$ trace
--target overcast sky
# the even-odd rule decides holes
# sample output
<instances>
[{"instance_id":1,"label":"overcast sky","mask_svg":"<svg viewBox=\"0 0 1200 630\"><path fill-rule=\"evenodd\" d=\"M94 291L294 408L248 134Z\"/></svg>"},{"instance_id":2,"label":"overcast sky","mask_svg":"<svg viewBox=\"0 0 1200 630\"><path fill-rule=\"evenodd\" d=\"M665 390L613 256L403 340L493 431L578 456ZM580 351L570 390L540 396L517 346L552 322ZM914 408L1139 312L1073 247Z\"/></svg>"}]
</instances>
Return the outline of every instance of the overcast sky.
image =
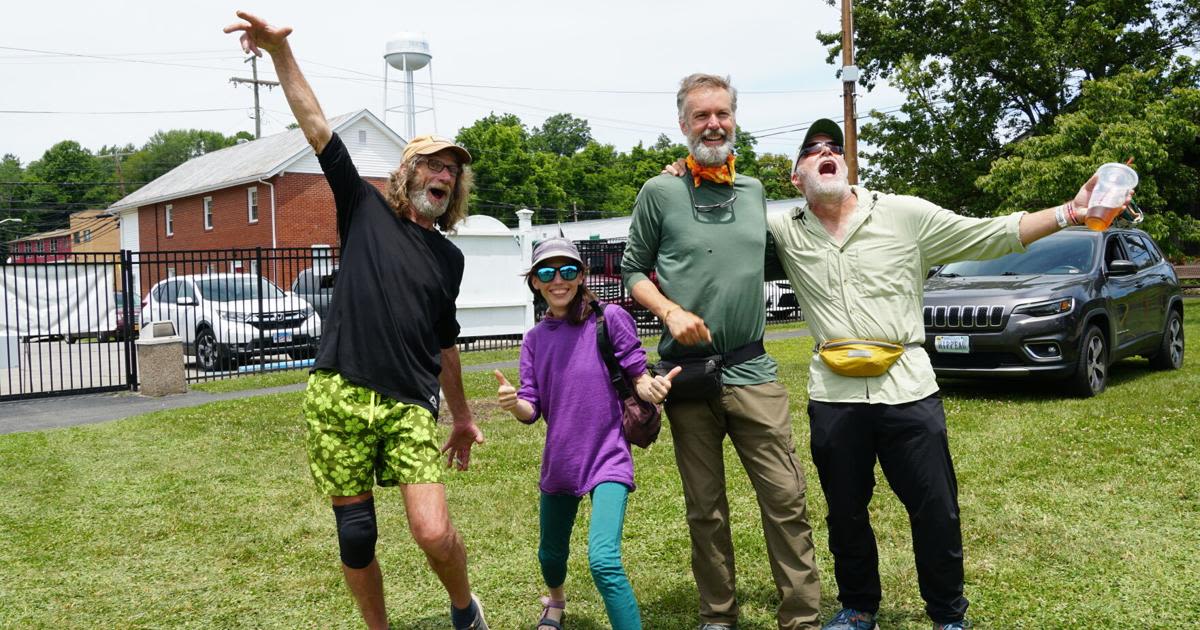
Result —
<instances>
[{"instance_id":1,"label":"overcast sky","mask_svg":"<svg viewBox=\"0 0 1200 630\"><path fill-rule=\"evenodd\" d=\"M822 116L842 120L841 85L814 33L840 29L840 10L817 0L651 2L497 1L338 2L289 2L262 0L253 3L134 1L9 2L0 11L0 154L12 153L28 164L56 142L70 138L93 150L103 145L143 144L157 129L198 128L231 133L254 130L251 88L231 85L229 77L251 75L235 37L221 32L241 7L274 23L293 26L292 46L328 117L365 108L383 117L383 47L394 34L405 31L424 32L431 46L434 114L418 114L417 129L450 135L491 112L516 114L531 128L553 113L565 112L589 120L595 138L625 151L640 141L651 144L661 132L680 142L673 96L681 77L696 71L729 74L740 92L738 122L748 132L802 125ZM281 91L263 89L264 135L282 131L292 119ZM858 114L899 105L901 97L888 87L865 95L860 88ZM793 154L802 132L760 138L758 151ZM430 105L429 71L416 73L418 106ZM389 88L388 106L397 106L404 96L401 83ZM393 111L386 120L404 136L403 116ZM275 78L268 58L259 63L260 78ZM165 113L169 110L219 110Z\"/></svg>"}]
</instances>

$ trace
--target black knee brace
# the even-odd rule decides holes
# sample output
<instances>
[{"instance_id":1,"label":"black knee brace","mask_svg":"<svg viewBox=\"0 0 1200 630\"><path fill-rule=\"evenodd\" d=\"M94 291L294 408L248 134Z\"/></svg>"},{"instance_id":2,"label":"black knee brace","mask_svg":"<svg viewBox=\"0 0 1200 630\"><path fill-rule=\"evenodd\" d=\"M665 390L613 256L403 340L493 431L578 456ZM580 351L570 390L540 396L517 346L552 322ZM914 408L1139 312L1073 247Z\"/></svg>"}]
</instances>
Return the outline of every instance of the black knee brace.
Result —
<instances>
[{"instance_id":1,"label":"black knee brace","mask_svg":"<svg viewBox=\"0 0 1200 630\"><path fill-rule=\"evenodd\" d=\"M337 527L341 561L347 566L353 569L362 569L368 566L375 556L375 545L377 538L376 516L373 499L345 505L337 505L333 506Z\"/></svg>"}]
</instances>

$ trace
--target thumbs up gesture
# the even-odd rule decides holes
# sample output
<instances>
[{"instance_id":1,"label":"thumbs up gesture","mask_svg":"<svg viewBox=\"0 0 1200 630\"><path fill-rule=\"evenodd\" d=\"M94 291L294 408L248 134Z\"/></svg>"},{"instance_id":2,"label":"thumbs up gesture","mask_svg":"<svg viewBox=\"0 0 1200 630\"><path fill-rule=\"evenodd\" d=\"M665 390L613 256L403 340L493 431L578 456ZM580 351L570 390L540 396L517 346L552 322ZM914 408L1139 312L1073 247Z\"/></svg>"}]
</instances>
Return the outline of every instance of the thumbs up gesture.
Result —
<instances>
[{"instance_id":1,"label":"thumbs up gesture","mask_svg":"<svg viewBox=\"0 0 1200 630\"><path fill-rule=\"evenodd\" d=\"M507 379L501 371L497 369L493 371L498 383L498 402L501 407L507 411L512 412L516 409L518 401L515 387L511 385Z\"/></svg>"},{"instance_id":2,"label":"thumbs up gesture","mask_svg":"<svg viewBox=\"0 0 1200 630\"><path fill-rule=\"evenodd\" d=\"M666 398L670 391L673 379L681 372L682 367L676 366L665 376L659 375L653 376L646 374L639 378L636 384L637 393L639 397L646 401L657 404L662 402Z\"/></svg>"}]
</instances>

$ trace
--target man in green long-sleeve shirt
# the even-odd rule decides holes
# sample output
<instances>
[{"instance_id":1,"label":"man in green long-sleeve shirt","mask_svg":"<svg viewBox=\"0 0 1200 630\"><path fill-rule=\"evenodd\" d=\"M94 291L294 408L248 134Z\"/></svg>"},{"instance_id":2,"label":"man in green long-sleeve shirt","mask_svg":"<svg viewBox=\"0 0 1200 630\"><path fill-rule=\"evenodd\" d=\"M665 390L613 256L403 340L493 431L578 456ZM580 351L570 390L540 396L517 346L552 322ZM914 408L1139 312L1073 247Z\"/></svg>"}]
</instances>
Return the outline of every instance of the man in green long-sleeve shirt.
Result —
<instances>
[{"instance_id":1,"label":"man in green long-sleeve shirt","mask_svg":"<svg viewBox=\"0 0 1200 630\"><path fill-rule=\"evenodd\" d=\"M767 227L765 197L760 181L735 173L732 151L735 129L736 91L720 76L697 74L684 78L677 96L680 126L688 139L690 153L684 178L661 175L647 182L638 196L622 265L625 283L635 298L665 323L659 354L668 360L722 353L728 357L721 386L706 397L688 399L668 398L666 408L682 483L692 547L692 569L699 590L701 630L736 629L738 610L723 461L723 441L728 434L753 484L759 502L770 562L780 601L777 617L780 629L818 628L820 591L807 515L804 472L795 455L786 390L776 379L776 363L761 347L765 324L763 282ZM658 288L648 277L656 269Z\"/></svg>"},{"instance_id":2,"label":"man in green long-sleeve shirt","mask_svg":"<svg viewBox=\"0 0 1200 630\"><path fill-rule=\"evenodd\" d=\"M1055 208L988 219L963 217L916 197L883 194L848 184L840 127L824 118L807 130L791 179L806 199L806 206L768 221L778 257L800 301L816 345L839 338L886 342L904 348L898 359L879 376L847 376L815 353L810 364L809 405L812 455L828 505L829 541L842 608L824 628L828 630L873 630L881 596L877 551L867 509L873 492L876 457L890 485L910 514L919 588L935 630L966 628L963 561L956 480L949 451L945 417L933 369L923 348L922 289L928 267L957 260L991 258L1024 250L1024 246L1061 228L1080 223L1095 177L1082 187L1072 201ZM869 343L859 346L859 354L868 354Z\"/></svg>"}]
</instances>

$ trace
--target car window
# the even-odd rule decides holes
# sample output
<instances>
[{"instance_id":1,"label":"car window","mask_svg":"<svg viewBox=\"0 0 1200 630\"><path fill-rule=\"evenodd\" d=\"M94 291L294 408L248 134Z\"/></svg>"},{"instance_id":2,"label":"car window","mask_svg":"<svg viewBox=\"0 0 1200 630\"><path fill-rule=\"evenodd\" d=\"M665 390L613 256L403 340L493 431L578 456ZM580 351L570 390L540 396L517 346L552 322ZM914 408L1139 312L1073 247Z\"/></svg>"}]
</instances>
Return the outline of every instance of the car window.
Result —
<instances>
[{"instance_id":1,"label":"car window","mask_svg":"<svg viewBox=\"0 0 1200 630\"><path fill-rule=\"evenodd\" d=\"M1163 257L1156 244L1147 235L1138 234L1137 237L1145 246L1147 250L1150 254L1152 259L1152 265L1162 261Z\"/></svg>"},{"instance_id":2,"label":"car window","mask_svg":"<svg viewBox=\"0 0 1200 630\"><path fill-rule=\"evenodd\" d=\"M247 276L248 277L206 279L198 282L198 287L201 294L205 299L221 302L225 302L259 298L260 288L264 298L280 298L285 296L283 291L266 279Z\"/></svg>"},{"instance_id":3,"label":"car window","mask_svg":"<svg viewBox=\"0 0 1200 630\"><path fill-rule=\"evenodd\" d=\"M314 292L315 288L313 280L314 273L310 270L303 270L293 283L292 290L294 292L307 294Z\"/></svg>"},{"instance_id":4,"label":"car window","mask_svg":"<svg viewBox=\"0 0 1200 630\"><path fill-rule=\"evenodd\" d=\"M1131 260L1139 270L1154 264L1154 257L1147 248L1147 244L1140 238L1135 235L1125 235L1125 243Z\"/></svg>"},{"instance_id":5,"label":"car window","mask_svg":"<svg viewBox=\"0 0 1200 630\"><path fill-rule=\"evenodd\" d=\"M1024 253L1014 253L996 259L981 261L964 261L947 264L937 272L937 276L948 277L994 276L1033 274L1068 275L1087 273L1093 266L1095 240L1086 235L1065 235L1042 239L1031 244Z\"/></svg>"},{"instance_id":6,"label":"car window","mask_svg":"<svg viewBox=\"0 0 1200 630\"><path fill-rule=\"evenodd\" d=\"M1108 236L1106 240L1105 263L1106 269L1111 265L1113 261L1120 260L1128 260L1120 237L1114 234Z\"/></svg>"},{"instance_id":7,"label":"car window","mask_svg":"<svg viewBox=\"0 0 1200 630\"><path fill-rule=\"evenodd\" d=\"M196 298L194 290L191 283L187 281L178 281L178 295L185 298L194 299Z\"/></svg>"},{"instance_id":8,"label":"car window","mask_svg":"<svg viewBox=\"0 0 1200 630\"><path fill-rule=\"evenodd\" d=\"M156 291L156 298L159 302L168 303L174 303L178 295L178 281L169 281L159 286L159 287Z\"/></svg>"}]
</instances>

